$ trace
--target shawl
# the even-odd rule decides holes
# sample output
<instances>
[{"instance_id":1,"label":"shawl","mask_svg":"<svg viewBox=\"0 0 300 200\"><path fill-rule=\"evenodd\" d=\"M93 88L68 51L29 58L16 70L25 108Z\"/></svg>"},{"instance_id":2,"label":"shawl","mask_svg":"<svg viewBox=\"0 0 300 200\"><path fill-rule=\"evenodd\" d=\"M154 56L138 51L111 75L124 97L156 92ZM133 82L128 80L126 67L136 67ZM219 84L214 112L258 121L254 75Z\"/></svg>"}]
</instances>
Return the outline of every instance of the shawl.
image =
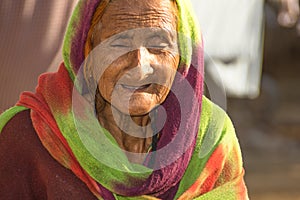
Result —
<instances>
[{"instance_id":1,"label":"shawl","mask_svg":"<svg viewBox=\"0 0 300 200\"><path fill-rule=\"evenodd\" d=\"M70 21L65 38L63 51L64 61L56 73L48 73L41 76L35 93L24 92L16 106L5 112L0 119L0 130L17 113L25 109L30 109L32 123L43 145L55 160L65 167L71 170L79 179L83 181L94 195L99 199L246 199L247 195L243 179L244 172L242 166L241 154L236 136L232 125L227 115L220 109L203 96L203 45L193 15L189 12L191 8L187 1L177 0L179 13L178 36L181 61L169 95L157 112L157 121L155 126L159 128L160 137L157 146L157 150L147 154L147 159L143 165L130 163L109 132L100 126L95 115L94 108L84 97L82 87L77 81L83 79L79 69L84 61L84 46L93 13L102 0L81 0L78 4Z\"/></svg>"}]
</instances>

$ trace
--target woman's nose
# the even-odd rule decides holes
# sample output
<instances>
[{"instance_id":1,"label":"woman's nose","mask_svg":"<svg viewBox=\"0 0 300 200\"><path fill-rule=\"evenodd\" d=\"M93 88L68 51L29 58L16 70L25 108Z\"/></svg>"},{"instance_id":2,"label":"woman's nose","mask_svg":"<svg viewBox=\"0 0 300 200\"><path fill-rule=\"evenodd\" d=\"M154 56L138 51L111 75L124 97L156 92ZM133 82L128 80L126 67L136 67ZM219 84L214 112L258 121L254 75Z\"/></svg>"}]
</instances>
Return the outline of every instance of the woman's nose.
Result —
<instances>
[{"instance_id":1,"label":"woman's nose","mask_svg":"<svg viewBox=\"0 0 300 200\"><path fill-rule=\"evenodd\" d=\"M154 73L154 70L152 65L152 60L153 60L152 56L146 48L142 47L141 46L138 50L137 48L135 55L134 53L135 58L134 58L136 61L132 69L131 70L135 78L141 80Z\"/></svg>"}]
</instances>

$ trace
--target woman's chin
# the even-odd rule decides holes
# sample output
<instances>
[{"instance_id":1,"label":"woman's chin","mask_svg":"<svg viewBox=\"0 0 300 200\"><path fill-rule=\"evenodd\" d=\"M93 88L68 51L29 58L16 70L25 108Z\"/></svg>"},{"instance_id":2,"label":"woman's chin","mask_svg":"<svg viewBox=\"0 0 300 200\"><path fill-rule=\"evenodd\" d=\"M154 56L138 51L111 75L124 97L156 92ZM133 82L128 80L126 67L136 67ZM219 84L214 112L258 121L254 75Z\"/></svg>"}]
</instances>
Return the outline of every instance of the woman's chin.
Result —
<instances>
[{"instance_id":1,"label":"woman's chin","mask_svg":"<svg viewBox=\"0 0 300 200\"><path fill-rule=\"evenodd\" d=\"M129 107L123 107L123 106L118 108L118 110L122 112L124 114L130 115L133 116L142 116L147 114L151 112L151 110L156 106L144 105L146 106L140 105L135 105L137 104L133 105L131 105L133 104L129 105Z\"/></svg>"},{"instance_id":2,"label":"woman's chin","mask_svg":"<svg viewBox=\"0 0 300 200\"><path fill-rule=\"evenodd\" d=\"M114 105L114 107L122 113L127 115L136 116L141 116L145 115L149 113L155 108L156 104L151 102L144 104L140 102L130 102L129 105Z\"/></svg>"},{"instance_id":3,"label":"woman's chin","mask_svg":"<svg viewBox=\"0 0 300 200\"><path fill-rule=\"evenodd\" d=\"M125 114L133 116L140 116L145 115L151 112L156 106L156 105L160 103L160 102L155 101L157 100L156 96L149 94L135 94L133 95L125 98L121 96L120 98L116 99L116 101L110 103L122 113Z\"/></svg>"},{"instance_id":4,"label":"woman's chin","mask_svg":"<svg viewBox=\"0 0 300 200\"><path fill-rule=\"evenodd\" d=\"M129 108L129 114L132 116L141 116L146 115L151 112L151 110L155 107L144 107L136 106L138 107L133 107Z\"/></svg>"}]
</instances>

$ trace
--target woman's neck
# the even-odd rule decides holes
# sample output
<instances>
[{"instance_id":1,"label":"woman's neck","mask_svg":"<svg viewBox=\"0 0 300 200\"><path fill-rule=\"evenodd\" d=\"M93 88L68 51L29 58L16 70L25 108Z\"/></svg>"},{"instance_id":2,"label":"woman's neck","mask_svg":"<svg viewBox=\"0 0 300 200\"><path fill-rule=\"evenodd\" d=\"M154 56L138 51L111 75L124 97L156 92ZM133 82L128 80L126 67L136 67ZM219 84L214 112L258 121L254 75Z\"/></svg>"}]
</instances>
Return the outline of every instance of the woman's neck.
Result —
<instances>
[{"instance_id":1,"label":"woman's neck","mask_svg":"<svg viewBox=\"0 0 300 200\"><path fill-rule=\"evenodd\" d=\"M142 163L145 158L145 154L140 154L142 153L146 153L151 145L152 141L152 136L153 132L150 124L151 120L149 114L141 116L132 116L122 113L108 103L106 102L102 102L101 111L97 110L98 118L99 122L104 128L108 130L115 139L120 147L124 150L128 152L137 153L141 153L133 156L126 152L127 158L128 156L129 161L136 163Z\"/></svg>"}]
</instances>

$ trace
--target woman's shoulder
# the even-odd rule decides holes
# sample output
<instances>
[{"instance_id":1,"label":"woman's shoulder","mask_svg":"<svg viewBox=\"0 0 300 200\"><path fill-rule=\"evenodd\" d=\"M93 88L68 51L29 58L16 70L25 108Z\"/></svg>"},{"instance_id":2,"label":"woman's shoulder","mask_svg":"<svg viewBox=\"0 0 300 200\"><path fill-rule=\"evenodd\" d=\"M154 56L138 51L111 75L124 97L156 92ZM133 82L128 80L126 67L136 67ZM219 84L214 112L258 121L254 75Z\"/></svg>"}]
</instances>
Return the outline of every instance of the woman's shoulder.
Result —
<instances>
[{"instance_id":1,"label":"woman's shoulder","mask_svg":"<svg viewBox=\"0 0 300 200\"><path fill-rule=\"evenodd\" d=\"M30 116L30 110L21 110L20 112L14 113L4 113L1 117L1 124L2 124L0 136L0 152L6 151L10 150L12 153L16 153L20 150L21 152L24 157L25 153L26 152L22 152L21 150L30 150L30 146L32 146L32 141L34 141L34 135L35 131L32 124Z\"/></svg>"},{"instance_id":2,"label":"woman's shoulder","mask_svg":"<svg viewBox=\"0 0 300 200\"><path fill-rule=\"evenodd\" d=\"M202 102L201 119L200 117L201 121L200 122L202 127L205 126L207 126L211 124L214 124L219 126L225 123L227 123L228 119L230 121L229 117L224 109L223 109L206 97L204 95L202 98Z\"/></svg>"},{"instance_id":3,"label":"woman's shoulder","mask_svg":"<svg viewBox=\"0 0 300 200\"><path fill-rule=\"evenodd\" d=\"M18 198L18 194L23 194L22 196L26 199L30 199L31 189L29 184L27 184L28 175L31 174L29 170L33 163L32 162L31 155L32 149L35 144L34 133L35 132L30 119L30 114L29 110L25 110L14 114L13 116L7 116L12 113L5 113L1 116L2 130L0 134L0 182L1 190L0 199L11 199ZM5 118L3 117L5 114Z\"/></svg>"},{"instance_id":4,"label":"woman's shoulder","mask_svg":"<svg viewBox=\"0 0 300 200\"><path fill-rule=\"evenodd\" d=\"M207 98L208 97L203 96L202 105L202 109L200 121L198 140L198 145L202 146L206 143L210 143L215 145L219 142L223 142L229 140L234 141L232 140L236 140L236 136L235 129L231 120L225 110L224 110L220 107Z\"/></svg>"},{"instance_id":5,"label":"woman's shoulder","mask_svg":"<svg viewBox=\"0 0 300 200\"><path fill-rule=\"evenodd\" d=\"M9 118L3 127L0 136L0 184L1 190L0 195L0 199L6 199L10 200L17 199L87 199L94 199L94 197L82 181L81 181L68 169L59 164L48 152L40 140L33 126L30 114L31 110L23 110L9 117Z\"/></svg>"}]
</instances>

